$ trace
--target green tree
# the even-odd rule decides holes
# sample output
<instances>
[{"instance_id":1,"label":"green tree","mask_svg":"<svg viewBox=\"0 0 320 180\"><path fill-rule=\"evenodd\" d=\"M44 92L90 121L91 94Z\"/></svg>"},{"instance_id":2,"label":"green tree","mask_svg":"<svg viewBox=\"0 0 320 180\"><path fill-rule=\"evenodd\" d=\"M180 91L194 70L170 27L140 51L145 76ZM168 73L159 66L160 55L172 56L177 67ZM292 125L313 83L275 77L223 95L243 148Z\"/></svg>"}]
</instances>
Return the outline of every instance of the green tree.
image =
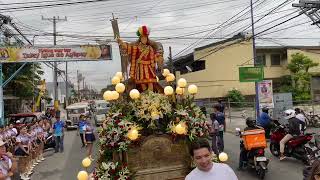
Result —
<instances>
[{"instance_id":1,"label":"green tree","mask_svg":"<svg viewBox=\"0 0 320 180\"><path fill-rule=\"evenodd\" d=\"M292 59L290 63L289 63L287 67L290 72L291 72L292 86L294 100L308 100L311 98L310 89L310 84L311 74L309 73L309 69L311 68L319 65L319 63L316 63L311 59L307 56L301 53L296 53L291 55Z\"/></svg>"},{"instance_id":2,"label":"green tree","mask_svg":"<svg viewBox=\"0 0 320 180\"><path fill-rule=\"evenodd\" d=\"M227 97L230 101L234 107L242 107L244 104L245 99L241 92L242 91L240 91L236 89L231 89L233 90L229 90L227 94Z\"/></svg>"},{"instance_id":3,"label":"green tree","mask_svg":"<svg viewBox=\"0 0 320 180\"><path fill-rule=\"evenodd\" d=\"M35 93L33 90L40 83L41 77L44 73L44 72L41 68L40 63L34 63L34 65L33 66L30 62L28 64L24 66L22 70L11 80L5 88L6 92L10 93L18 97L25 98L29 98L37 95ZM8 79L22 64L4 64L3 69L3 76L4 80Z\"/></svg>"}]
</instances>

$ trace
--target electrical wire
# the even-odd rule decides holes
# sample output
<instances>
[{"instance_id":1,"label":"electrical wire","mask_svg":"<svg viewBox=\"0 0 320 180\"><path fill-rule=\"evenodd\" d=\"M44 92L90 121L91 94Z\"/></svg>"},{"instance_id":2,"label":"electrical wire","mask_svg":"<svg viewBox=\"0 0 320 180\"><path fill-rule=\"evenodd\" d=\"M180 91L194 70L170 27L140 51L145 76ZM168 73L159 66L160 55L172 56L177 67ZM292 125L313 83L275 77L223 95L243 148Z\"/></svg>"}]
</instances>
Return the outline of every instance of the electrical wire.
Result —
<instances>
[{"instance_id":1,"label":"electrical wire","mask_svg":"<svg viewBox=\"0 0 320 180\"><path fill-rule=\"evenodd\" d=\"M110 0L87 0L85 1L78 1L74 2L60 3L51 4L37 5L29 6L13 7L9 7L0 9L1 10L5 12L13 12L22 11L38 9L49 8L64 6L77 5L82 4L95 3L99 2L112 1Z\"/></svg>"},{"instance_id":2,"label":"electrical wire","mask_svg":"<svg viewBox=\"0 0 320 180\"><path fill-rule=\"evenodd\" d=\"M236 14L232 16L232 17L228 19L217 27L218 28L215 28L204 36L202 37L206 37L210 35L210 33L211 35L213 31L220 28L225 24L226 24L231 20L237 16L241 14L249 8L251 6L248 6L246 7ZM195 46L201 42L201 40L198 40L196 41L180 51L172 57L176 57L182 53L187 51L191 48ZM260 0L258 0L253 3L256 3Z\"/></svg>"}]
</instances>

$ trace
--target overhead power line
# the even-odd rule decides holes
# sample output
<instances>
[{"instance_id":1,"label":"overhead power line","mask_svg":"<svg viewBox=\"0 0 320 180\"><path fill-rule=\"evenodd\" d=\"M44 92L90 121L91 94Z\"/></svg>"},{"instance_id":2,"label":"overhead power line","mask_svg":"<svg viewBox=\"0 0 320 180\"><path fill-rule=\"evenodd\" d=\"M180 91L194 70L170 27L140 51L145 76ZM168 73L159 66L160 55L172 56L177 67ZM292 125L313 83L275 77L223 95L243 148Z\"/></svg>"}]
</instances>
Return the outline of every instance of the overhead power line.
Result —
<instances>
[{"instance_id":1,"label":"overhead power line","mask_svg":"<svg viewBox=\"0 0 320 180\"><path fill-rule=\"evenodd\" d=\"M80 4L84 4L93 3L101 2L112 1L110 0L88 0L84 1L78 1L74 2L60 3L49 4L39 5L28 6L10 7L0 9L1 10L5 12L20 11L30 10L34 9L49 8L63 6L67 6Z\"/></svg>"},{"instance_id":2,"label":"overhead power line","mask_svg":"<svg viewBox=\"0 0 320 180\"><path fill-rule=\"evenodd\" d=\"M48 3L55 2L62 2L66 1L71 2L75 0L46 0L44 1L38 1L24 2L20 2L4 3L0 3L0 5L6 6L15 5L19 5L34 4Z\"/></svg>"},{"instance_id":3,"label":"overhead power line","mask_svg":"<svg viewBox=\"0 0 320 180\"><path fill-rule=\"evenodd\" d=\"M239 12L234 15L230 18L225 21L217 27L211 30L210 32L203 36L204 37L210 36L211 33L220 28L224 25L226 24L234 18L241 14L249 8L250 8L250 5L246 7ZM173 58L176 57L184 52L185 52L189 50L193 47L197 45L202 41L200 40L198 40L196 41L180 51L176 54L175 54ZM258 2L259 1L261 0L257 0L254 4Z\"/></svg>"}]
</instances>

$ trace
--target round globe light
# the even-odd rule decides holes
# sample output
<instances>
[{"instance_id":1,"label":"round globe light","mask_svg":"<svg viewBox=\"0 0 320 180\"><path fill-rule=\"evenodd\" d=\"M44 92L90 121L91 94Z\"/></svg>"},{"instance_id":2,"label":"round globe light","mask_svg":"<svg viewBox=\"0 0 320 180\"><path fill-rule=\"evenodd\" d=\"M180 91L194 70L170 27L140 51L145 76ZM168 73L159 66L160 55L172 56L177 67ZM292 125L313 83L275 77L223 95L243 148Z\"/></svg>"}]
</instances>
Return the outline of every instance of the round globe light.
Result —
<instances>
[{"instance_id":1,"label":"round globe light","mask_svg":"<svg viewBox=\"0 0 320 180\"><path fill-rule=\"evenodd\" d=\"M176 94L181 95L185 94L184 93L184 88L178 87L176 89Z\"/></svg>"},{"instance_id":2,"label":"round globe light","mask_svg":"<svg viewBox=\"0 0 320 180\"><path fill-rule=\"evenodd\" d=\"M120 83L120 78L118 76L114 76L112 79L112 84L115 85L119 83Z\"/></svg>"},{"instance_id":3,"label":"round globe light","mask_svg":"<svg viewBox=\"0 0 320 180\"><path fill-rule=\"evenodd\" d=\"M127 135L128 138L133 141L137 139L139 135L138 130L134 129L133 129L129 130L129 131Z\"/></svg>"},{"instance_id":4,"label":"round globe light","mask_svg":"<svg viewBox=\"0 0 320 180\"><path fill-rule=\"evenodd\" d=\"M179 87L184 88L187 86L187 82L186 79L182 78L181 77L178 81L178 83L177 83Z\"/></svg>"},{"instance_id":5,"label":"round globe light","mask_svg":"<svg viewBox=\"0 0 320 180\"><path fill-rule=\"evenodd\" d=\"M118 83L115 87L116 91L119 93L123 93L125 90L125 85L122 83Z\"/></svg>"},{"instance_id":6,"label":"round globe light","mask_svg":"<svg viewBox=\"0 0 320 180\"><path fill-rule=\"evenodd\" d=\"M115 76L119 77L120 81L123 77L123 76L122 72L116 72Z\"/></svg>"},{"instance_id":7,"label":"round globe light","mask_svg":"<svg viewBox=\"0 0 320 180\"><path fill-rule=\"evenodd\" d=\"M111 92L112 94L112 100L117 100L119 97L120 96L118 92L117 91L113 91Z\"/></svg>"},{"instance_id":8,"label":"round globe light","mask_svg":"<svg viewBox=\"0 0 320 180\"><path fill-rule=\"evenodd\" d=\"M226 162L228 159L228 155L226 153L222 152L219 154L219 160L222 162Z\"/></svg>"},{"instance_id":9,"label":"round globe light","mask_svg":"<svg viewBox=\"0 0 320 180\"><path fill-rule=\"evenodd\" d=\"M196 85L192 84L193 85L189 85L188 90L189 93L193 95L196 94L197 94L198 90L198 87Z\"/></svg>"},{"instance_id":10,"label":"round globe light","mask_svg":"<svg viewBox=\"0 0 320 180\"><path fill-rule=\"evenodd\" d=\"M169 82L171 82L175 80L175 78L174 74L170 73L166 76L166 81Z\"/></svg>"},{"instance_id":11,"label":"round globe light","mask_svg":"<svg viewBox=\"0 0 320 180\"><path fill-rule=\"evenodd\" d=\"M180 135L185 134L186 134L186 127L184 126L180 123L177 125L176 124L175 131L176 133Z\"/></svg>"},{"instance_id":12,"label":"round globe light","mask_svg":"<svg viewBox=\"0 0 320 180\"><path fill-rule=\"evenodd\" d=\"M138 99L140 96L140 94L138 90L136 89L132 89L129 94L132 99Z\"/></svg>"},{"instance_id":13,"label":"round globe light","mask_svg":"<svg viewBox=\"0 0 320 180\"><path fill-rule=\"evenodd\" d=\"M172 87L170 86L166 86L164 89L164 91L165 95L170 96L168 95L172 95L174 91Z\"/></svg>"},{"instance_id":14,"label":"round globe light","mask_svg":"<svg viewBox=\"0 0 320 180\"><path fill-rule=\"evenodd\" d=\"M112 95L111 91L108 90L104 92L103 96L104 100L108 101L112 100Z\"/></svg>"},{"instance_id":15,"label":"round globe light","mask_svg":"<svg viewBox=\"0 0 320 180\"><path fill-rule=\"evenodd\" d=\"M91 162L90 158L87 157L82 160L82 165L84 168L88 168L91 164Z\"/></svg>"},{"instance_id":16,"label":"round globe light","mask_svg":"<svg viewBox=\"0 0 320 180\"><path fill-rule=\"evenodd\" d=\"M87 172L85 171L79 171L78 176L77 174L77 179L80 180L88 180L88 176L89 177Z\"/></svg>"},{"instance_id":17,"label":"round globe light","mask_svg":"<svg viewBox=\"0 0 320 180\"><path fill-rule=\"evenodd\" d=\"M167 77L168 74L170 74L170 71L167 69L163 69L163 71L162 75L165 77Z\"/></svg>"}]
</instances>

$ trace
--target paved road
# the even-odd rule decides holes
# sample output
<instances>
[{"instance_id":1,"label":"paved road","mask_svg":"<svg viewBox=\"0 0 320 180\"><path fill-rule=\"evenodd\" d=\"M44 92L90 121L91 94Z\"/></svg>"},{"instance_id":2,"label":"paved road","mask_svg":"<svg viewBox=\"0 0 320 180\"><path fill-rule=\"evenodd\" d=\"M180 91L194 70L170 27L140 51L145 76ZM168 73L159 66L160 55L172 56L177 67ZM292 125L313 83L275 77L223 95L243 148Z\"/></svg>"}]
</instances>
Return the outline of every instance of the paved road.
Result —
<instances>
[{"instance_id":1,"label":"paved road","mask_svg":"<svg viewBox=\"0 0 320 180\"><path fill-rule=\"evenodd\" d=\"M80 149L80 141L76 135L76 131L68 131L65 136L65 153L60 153L54 154L53 151L46 152L46 160L39 165L35 168L35 172L32 177L32 180L69 180L76 179L76 176L79 170L81 170L81 162L85 155L85 149ZM266 151L266 156L271 159L270 165L265 180L302 180L302 171L303 165L300 161L293 159L289 159L283 162L279 162L279 160L275 158L270 154L269 150ZM229 158L228 164L234 169L236 169L238 164L239 146L239 137L227 133L225 135L226 147L225 151L229 154ZM258 178L253 171L242 171L240 172L235 170L239 180L255 180Z\"/></svg>"},{"instance_id":2,"label":"paved road","mask_svg":"<svg viewBox=\"0 0 320 180\"><path fill-rule=\"evenodd\" d=\"M44 161L35 168L35 172L32 176L31 180L71 180L76 179L77 174L80 170L84 170L81 167L81 163L82 159L86 156L86 152L84 148L81 148L81 144L80 141L79 136L76 135L76 131L67 131L65 135L65 140L64 138L65 145L65 149L63 153L56 153L52 150L45 152L46 160Z\"/></svg>"},{"instance_id":3,"label":"paved road","mask_svg":"<svg viewBox=\"0 0 320 180\"><path fill-rule=\"evenodd\" d=\"M267 172L265 180L302 180L302 175L303 163L297 160L288 158L287 160L280 162L277 158L273 157L268 149L266 149L266 156L271 159L269 166L269 171ZM225 143L226 141L225 150L227 154L228 154L230 159L229 158L228 164L234 169L236 169L238 165L239 147L239 142L240 138L232 134L227 133L226 135L225 133ZM256 180L258 179L254 171L239 171L235 170L236 173L239 179L240 180Z\"/></svg>"}]
</instances>

